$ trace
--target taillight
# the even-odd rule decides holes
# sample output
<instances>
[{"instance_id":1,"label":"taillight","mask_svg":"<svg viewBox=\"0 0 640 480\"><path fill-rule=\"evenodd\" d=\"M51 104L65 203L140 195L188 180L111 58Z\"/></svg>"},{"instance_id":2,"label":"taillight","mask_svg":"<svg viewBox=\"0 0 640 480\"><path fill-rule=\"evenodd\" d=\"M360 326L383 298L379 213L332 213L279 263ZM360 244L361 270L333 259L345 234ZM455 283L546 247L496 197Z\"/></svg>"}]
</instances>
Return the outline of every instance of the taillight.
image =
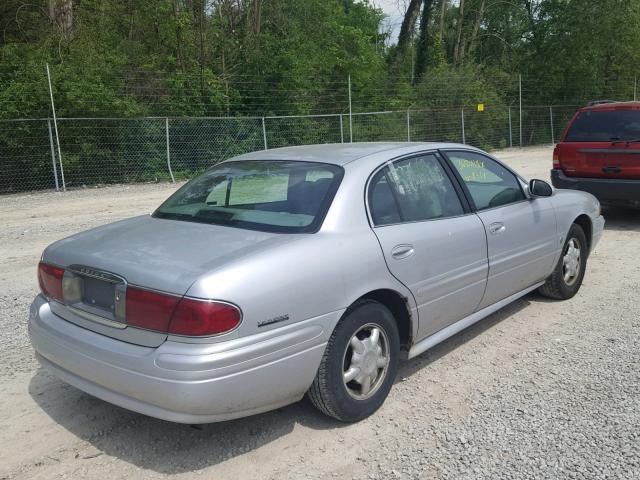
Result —
<instances>
[{"instance_id":1,"label":"taillight","mask_svg":"<svg viewBox=\"0 0 640 480\"><path fill-rule=\"evenodd\" d=\"M553 169L559 169L561 168L560 163L560 159L558 150L558 146L557 146L554 148L552 160L553 164Z\"/></svg>"},{"instance_id":2,"label":"taillight","mask_svg":"<svg viewBox=\"0 0 640 480\"><path fill-rule=\"evenodd\" d=\"M167 332L173 312L181 297L178 297L128 286L126 292L126 323L129 325L152 330Z\"/></svg>"},{"instance_id":3,"label":"taillight","mask_svg":"<svg viewBox=\"0 0 640 480\"><path fill-rule=\"evenodd\" d=\"M169 328L169 333L184 335L197 336L212 335L226 332L234 329L239 325L241 318L240 311L234 306L229 304L212 301L187 298L183 298L179 303L173 314Z\"/></svg>"},{"instance_id":4,"label":"taillight","mask_svg":"<svg viewBox=\"0 0 640 480\"><path fill-rule=\"evenodd\" d=\"M189 336L203 336L219 334L232 330L239 325L241 318L240 310L233 305L213 301L179 297L129 286L126 295L126 323L131 326L173 334Z\"/></svg>"},{"instance_id":5,"label":"taillight","mask_svg":"<svg viewBox=\"0 0 640 480\"><path fill-rule=\"evenodd\" d=\"M64 274L64 270L65 269L41 262L38 264L38 279L40 288L42 292L46 297L63 302L62 281Z\"/></svg>"}]
</instances>

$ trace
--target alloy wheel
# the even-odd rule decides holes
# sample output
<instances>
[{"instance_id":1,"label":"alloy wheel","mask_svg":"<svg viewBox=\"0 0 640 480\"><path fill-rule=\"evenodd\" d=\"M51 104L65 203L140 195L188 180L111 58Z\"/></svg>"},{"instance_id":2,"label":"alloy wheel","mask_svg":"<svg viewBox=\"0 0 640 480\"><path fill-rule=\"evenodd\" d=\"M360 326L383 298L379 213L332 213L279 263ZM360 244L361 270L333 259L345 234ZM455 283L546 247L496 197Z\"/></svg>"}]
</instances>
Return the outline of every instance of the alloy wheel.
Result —
<instances>
[{"instance_id":1,"label":"alloy wheel","mask_svg":"<svg viewBox=\"0 0 640 480\"><path fill-rule=\"evenodd\" d=\"M581 267L581 253L580 244L576 238L571 238L567 244L567 247L563 259L563 277L567 286L572 286L577 280L579 276Z\"/></svg>"},{"instance_id":2,"label":"alloy wheel","mask_svg":"<svg viewBox=\"0 0 640 480\"><path fill-rule=\"evenodd\" d=\"M376 324L366 324L355 332L345 350L343 361L343 382L348 393L353 399L364 400L373 396L383 383L387 373L389 362L389 341L386 333L383 328Z\"/></svg>"}]
</instances>

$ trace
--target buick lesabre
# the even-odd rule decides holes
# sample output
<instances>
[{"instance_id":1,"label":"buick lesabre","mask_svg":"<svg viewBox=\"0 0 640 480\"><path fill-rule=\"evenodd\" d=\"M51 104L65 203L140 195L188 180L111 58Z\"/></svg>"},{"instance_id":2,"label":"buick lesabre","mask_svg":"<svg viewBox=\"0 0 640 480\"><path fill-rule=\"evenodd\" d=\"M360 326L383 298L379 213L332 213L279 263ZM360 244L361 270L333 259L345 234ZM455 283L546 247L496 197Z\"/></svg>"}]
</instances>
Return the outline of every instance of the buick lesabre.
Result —
<instances>
[{"instance_id":1,"label":"buick lesabre","mask_svg":"<svg viewBox=\"0 0 640 480\"><path fill-rule=\"evenodd\" d=\"M579 291L585 272L587 259L602 234L604 222L597 199L585 192L556 190L540 179L528 182L504 164L480 150L465 145L432 143L357 143L292 147L248 153L219 163L181 187L154 212L86 231L56 242L45 249L37 270L41 292L31 305L29 327L31 340L40 364L67 383L111 403L158 418L185 423L214 422L258 413L296 402L306 394L320 411L342 421L357 421L374 413L388 396L401 359L414 357L533 290L555 299L568 299Z\"/></svg>"}]
</instances>

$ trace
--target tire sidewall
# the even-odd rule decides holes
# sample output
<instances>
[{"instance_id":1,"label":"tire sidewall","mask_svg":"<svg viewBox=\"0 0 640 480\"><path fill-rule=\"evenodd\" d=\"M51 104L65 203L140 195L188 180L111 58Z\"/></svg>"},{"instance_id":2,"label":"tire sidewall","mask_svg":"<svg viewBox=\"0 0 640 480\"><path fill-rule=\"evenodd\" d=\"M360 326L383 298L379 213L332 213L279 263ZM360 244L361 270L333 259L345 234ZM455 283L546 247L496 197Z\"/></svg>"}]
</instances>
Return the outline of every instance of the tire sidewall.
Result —
<instances>
[{"instance_id":1,"label":"tire sidewall","mask_svg":"<svg viewBox=\"0 0 640 480\"><path fill-rule=\"evenodd\" d=\"M374 301L366 301L357 305L346 313L336 328L332 340L328 346L327 365L327 380L332 392L334 406L340 417L347 421L357 421L367 417L376 411L382 404L386 398L392 386L397 373L399 350L399 335L397 325L391 312L383 305ZM377 392L369 398L362 400L355 399L349 395L343 381L343 367L344 353L353 335L363 326L371 323L376 324L385 331L389 342L389 363L385 379Z\"/></svg>"}]
</instances>

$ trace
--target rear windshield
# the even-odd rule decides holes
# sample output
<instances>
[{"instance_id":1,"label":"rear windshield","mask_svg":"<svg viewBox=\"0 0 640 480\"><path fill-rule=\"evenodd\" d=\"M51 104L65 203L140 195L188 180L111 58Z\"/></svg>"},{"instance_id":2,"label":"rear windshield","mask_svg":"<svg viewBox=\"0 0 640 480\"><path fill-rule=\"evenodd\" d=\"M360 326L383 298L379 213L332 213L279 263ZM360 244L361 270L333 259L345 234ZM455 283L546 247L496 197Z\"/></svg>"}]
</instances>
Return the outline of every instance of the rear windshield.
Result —
<instances>
[{"instance_id":1,"label":"rear windshield","mask_svg":"<svg viewBox=\"0 0 640 480\"><path fill-rule=\"evenodd\" d=\"M317 231L322 222L343 175L343 170L340 166L318 163L274 160L270 161L248 161L226 162L215 166L186 184L161 205L154 213L154 217L228 226L273 232L292 233L305 233Z\"/></svg>"},{"instance_id":2,"label":"rear windshield","mask_svg":"<svg viewBox=\"0 0 640 480\"><path fill-rule=\"evenodd\" d=\"M636 140L640 139L640 110L611 110L607 111L588 110L580 112L570 127L567 134L565 141L572 142L606 142L620 140Z\"/></svg>"}]
</instances>

